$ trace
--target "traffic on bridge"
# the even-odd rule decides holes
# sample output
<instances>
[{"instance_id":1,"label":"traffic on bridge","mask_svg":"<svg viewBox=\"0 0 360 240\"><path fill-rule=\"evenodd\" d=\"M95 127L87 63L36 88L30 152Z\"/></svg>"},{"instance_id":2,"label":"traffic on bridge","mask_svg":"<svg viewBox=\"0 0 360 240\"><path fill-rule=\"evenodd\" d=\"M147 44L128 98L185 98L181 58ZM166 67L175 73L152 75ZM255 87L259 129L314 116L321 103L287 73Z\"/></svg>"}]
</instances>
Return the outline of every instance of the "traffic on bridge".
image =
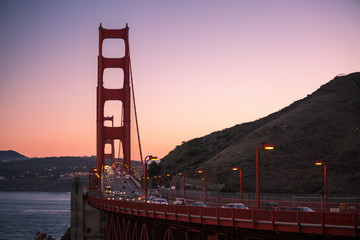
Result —
<instances>
[{"instance_id":1,"label":"traffic on bridge","mask_svg":"<svg viewBox=\"0 0 360 240\"><path fill-rule=\"evenodd\" d=\"M99 46L97 100L97 164L89 171L89 187L84 193L83 198L87 205L100 212L99 216L106 215L106 224L104 230L107 239L184 239L188 240L197 239L217 240L222 239L328 239L357 239L360 235L360 216L358 203L341 204L338 202L328 201L327 190L327 166L325 160L314 163L324 168L324 201L316 202L297 201L284 199L268 199L260 194L260 156L262 152L274 150L275 146L270 143L262 142L255 146L256 154L256 193L253 197L244 197L242 191L242 171L240 167L234 167L233 171L238 171L240 176L240 193L238 198L214 197L207 189L207 174L206 169L199 169L198 172L204 180L204 191L187 191L185 182L186 172L177 173L184 179L183 191L175 190L173 182L170 189L165 189L163 185L160 189L148 189L147 163L158 158L151 155L142 158L140 137L139 142L141 161L141 169L135 169L131 166L130 135L130 110L132 78L128 37L128 25L123 29L106 29L99 26ZM121 58L107 58L102 56L102 49L103 39L119 38L125 41L125 55ZM124 71L123 88L119 89L108 89L104 87L103 76L105 68L120 68ZM105 101L122 101L121 118L122 126L114 126L114 118L105 116L104 111ZM122 162L115 162L114 140L120 140L123 153ZM137 116L134 100L135 120ZM105 121L111 121L111 124L105 125ZM91 228L81 227L89 232Z\"/></svg>"},{"instance_id":2,"label":"traffic on bridge","mask_svg":"<svg viewBox=\"0 0 360 240\"><path fill-rule=\"evenodd\" d=\"M133 234L161 236L152 239L162 239L166 234L167 239L201 239L201 234L205 234L207 239L212 239L216 235L215 239L231 239L231 236L237 236L242 239L253 236L262 236L266 239L305 239L313 235L339 237L359 237L360 225L360 214L356 211L360 204L348 204L333 202L328 203L329 209L322 209L322 202L311 202L283 200L278 201L261 199L261 208L257 208L258 201L254 199L235 199L206 196L200 191L188 191L188 197L184 198L183 191L173 191L169 188L165 190L161 187L157 189L149 189L145 196L145 190L139 182L140 178L132 176L123 168L107 166L103 174L103 189L101 193L95 190L87 190L86 195L89 205L106 212L108 216L106 228L108 239L113 239L123 234L124 222L128 215L139 219L137 220L127 220L126 227L131 229ZM144 227L138 230L137 222L146 223L151 220L156 223L155 230ZM261 234L257 231L269 231ZM331 213L330 209L339 210ZM139 238L143 240L152 238Z\"/></svg>"}]
</instances>

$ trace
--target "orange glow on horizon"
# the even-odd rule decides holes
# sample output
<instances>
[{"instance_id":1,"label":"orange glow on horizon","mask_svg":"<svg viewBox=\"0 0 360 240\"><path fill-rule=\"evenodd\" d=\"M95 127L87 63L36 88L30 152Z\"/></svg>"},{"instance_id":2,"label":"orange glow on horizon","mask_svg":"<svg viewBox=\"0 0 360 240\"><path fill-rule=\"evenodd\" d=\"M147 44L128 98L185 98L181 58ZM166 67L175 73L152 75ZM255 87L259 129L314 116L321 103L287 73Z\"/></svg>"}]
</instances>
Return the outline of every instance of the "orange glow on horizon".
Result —
<instances>
[{"instance_id":1,"label":"orange glow on horizon","mask_svg":"<svg viewBox=\"0 0 360 240\"><path fill-rule=\"evenodd\" d=\"M132 1L103 4L96 2L87 3L85 12L81 3L70 1L53 1L46 4L34 4L29 1L19 4L15 1L7 1L2 7L7 10L0 14L4 34L0 46L1 57L0 62L0 150L13 150L27 157L96 156L96 101L98 46L98 28L100 21L105 29L123 28L128 22L132 71L143 157L151 153L161 159L183 143L241 123L254 121L275 112L312 93L340 73L350 73L359 71L360 54L360 25L357 1L331 1L325 6L319 1L299 1L280 4L275 0L270 0L260 4L255 1L214 2L210 4L189 1L160 3L139 3ZM131 160L141 160L134 116L131 120ZM105 88L120 87L113 79L124 77L121 69L105 69ZM109 39L104 42L104 54L109 57L123 54L117 42ZM106 104L105 115L120 107L120 102ZM114 121L115 126L121 125L121 112L117 111ZM119 143L115 148L115 158L123 157ZM221 34L214 34L213 29L221 29ZM335 59L347 59L342 62Z\"/></svg>"}]
</instances>

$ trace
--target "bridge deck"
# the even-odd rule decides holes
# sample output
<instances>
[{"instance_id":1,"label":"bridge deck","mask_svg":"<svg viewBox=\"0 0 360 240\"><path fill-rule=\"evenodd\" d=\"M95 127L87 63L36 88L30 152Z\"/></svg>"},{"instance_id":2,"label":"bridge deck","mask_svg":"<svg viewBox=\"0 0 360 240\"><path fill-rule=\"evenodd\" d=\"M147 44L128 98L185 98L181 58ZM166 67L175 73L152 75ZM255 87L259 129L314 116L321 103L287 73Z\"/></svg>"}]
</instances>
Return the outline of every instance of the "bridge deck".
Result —
<instances>
[{"instance_id":1,"label":"bridge deck","mask_svg":"<svg viewBox=\"0 0 360 240\"><path fill-rule=\"evenodd\" d=\"M280 232L305 233L312 234L356 237L360 236L360 213L354 213L311 212L281 211L246 209L223 208L215 207L203 207L172 205L167 205L126 201L110 200L88 196L88 201L90 205L100 210L115 213L152 218L162 219L170 221L182 222L206 225L212 225L228 227L238 229L249 229L264 230Z\"/></svg>"}]
</instances>

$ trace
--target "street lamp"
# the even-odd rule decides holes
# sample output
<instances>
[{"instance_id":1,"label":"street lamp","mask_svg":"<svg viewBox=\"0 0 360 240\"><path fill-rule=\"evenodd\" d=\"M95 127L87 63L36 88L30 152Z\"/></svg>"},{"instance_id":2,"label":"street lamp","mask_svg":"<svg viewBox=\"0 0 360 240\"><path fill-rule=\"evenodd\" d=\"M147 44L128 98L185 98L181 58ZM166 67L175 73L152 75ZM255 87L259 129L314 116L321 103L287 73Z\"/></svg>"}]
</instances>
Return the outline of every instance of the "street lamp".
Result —
<instances>
[{"instance_id":1,"label":"street lamp","mask_svg":"<svg viewBox=\"0 0 360 240\"><path fill-rule=\"evenodd\" d=\"M169 173L168 172L167 177L171 177L171 187L170 185L171 190L171 194L173 197L173 175Z\"/></svg>"},{"instance_id":2,"label":"street lamp","mask_svg":"<svg viewBox=\"0 0 360 240\"><path fill-rule=\"evenodd\" d=\"M165 195L164 188L165 190L164 177L161 175L159 175L158 178L158 186L160 183L160 179L162 179L162 187L161 185L163 195Z\"/></svg>"},{"instance_id":3,"label":"street lamp","mask_svg":"<svg viewBox=\"0 0 360 240\"><path fill-rule=\"evenodd\" d=\"M241 168L237 167L233 167L233 171L239 171L240 177L240 199L242 202L243 197L242 190L242 172Z\"/></svg>"},{"instance_id":4,"label":"street lamp","mask_svg":"<svg viewBox=\"0 0 360 240\"><path fill-rule=\"evenodd\" d=\"M257 145L256 152L256 208L259 209L260 209L260 151L263 150L272 150L274 149L274 145L266 143L267 142L262 142Z\"/></svg>"},{"instance_id":5,"label":"street lamp","mask_svg":"<svg viewBox=\"0 0 360 240\"><path fill-rule=\"evenodd\" d=\"M321 166L322 164L324 167L324 194L325 210L327 209L327 165L325 161L317 161L316 160L315 165Z\"/></svg>"},{"instance_id":6,"label":"street lamp","mask_svg":"<svg viewBox=\"0 0 360 240\"><path fill-rule=\"evenodd\" d=\"M184 198L186 198L186 189L185 180L186 176L185 178L185 173L183 172L178 173L179 176L183 176L184 180L183 188L184 194Z\"/></svg>"},{"instance_id":7,"label":"street lamp","mask_svg":"<svg viewBox=\"0 0 360 240\"><path fill-rule=\"evenodd\" d=\"M204 170L200 170L197 172L201 174L202 172L204 176L204 197L205 199L207 194L206 181L206 171Z\"/></svg>"},{"instance_id":8,"label":"street lamp","mask_svg":"<svg viewBox=\"0 0 360 240\"><path fill-rule=\"evenodd\" d=\"M147 174L147 162L150 161L156 161L157 159L158 158L151 155L149 155L145 157L145 202L147 202L148 190L148 183L147 179L148 181Z\"/></svg>"}]
</instances>

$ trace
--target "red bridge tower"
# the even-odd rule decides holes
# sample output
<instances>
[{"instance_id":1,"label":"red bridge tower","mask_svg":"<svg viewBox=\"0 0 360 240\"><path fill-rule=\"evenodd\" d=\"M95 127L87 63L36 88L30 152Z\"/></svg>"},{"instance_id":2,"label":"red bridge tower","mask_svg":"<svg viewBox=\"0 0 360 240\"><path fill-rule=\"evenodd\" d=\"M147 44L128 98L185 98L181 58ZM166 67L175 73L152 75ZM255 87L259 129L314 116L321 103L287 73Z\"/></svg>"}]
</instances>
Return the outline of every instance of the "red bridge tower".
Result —
<instances>
[{"instance_id":1,"label":"red bridge tower","mask_svg":"<svg viewBox=\"0 0 360 240\"><path fill-rule=\"evenodd\" d=\"M116 139L120 140L120 144L122 144L124 164L125 168L130 168L131 163L130 140L130 86L129 82L130 76L130 59L129 48L128 33L129 29L127 25L122 29L103 29L100 23L99 32L99 45L98 68L97 104L97 168L98 176L101 176L105 158L109 156L105 152L105 144L106 144ZM122 108L118 111L123 113L122 126L105 126L103 121L108 120L104 115L104 107L106 101L122 101ZM102 56L103 39L120 39L124 40L125 46L125 55L121 58L107 58ZM119 81L123 81L123 88L117 89L109 89L104 87L103 75L106 68L119 68L123 70L123 79L119 79ZM99 190L102 188L98 186Z\"/></svg>"}]
</instances>

